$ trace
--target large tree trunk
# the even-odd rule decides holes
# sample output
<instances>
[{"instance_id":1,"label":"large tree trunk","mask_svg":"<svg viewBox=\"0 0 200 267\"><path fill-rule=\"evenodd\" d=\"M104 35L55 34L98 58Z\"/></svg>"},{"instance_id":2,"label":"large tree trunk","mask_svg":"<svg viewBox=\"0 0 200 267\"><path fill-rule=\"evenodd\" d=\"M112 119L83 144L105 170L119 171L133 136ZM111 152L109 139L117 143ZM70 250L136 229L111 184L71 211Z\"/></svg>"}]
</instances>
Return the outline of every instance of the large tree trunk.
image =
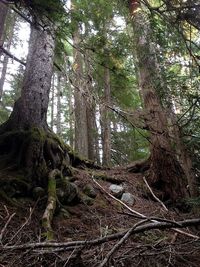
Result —
<instances>
[{"instance_id":1,"label":"large tree trunk","mask_svg":"<svg viewBox=\"0 0 200 267\"><path fill-rule=\"evenodd\" d=\"M148 17L144 14L142 10L136 8L139 6L137 1L132 0L130 3L130 8L133 24L136 51L138 63L138 67L139 85L144 104L144 107L147 114L146 118L146 122L148 129L150 132L150 147L151 157L150 155L151 162L150 171L151 181L164 191L164 199L170 199L175 202L177 199L186 197L186 187L187 183L184 177L184 171L176 158L174 149L172 148L169 133L166 114L161 104L156 92L157 86L159 79L157 72L158 71L156 63L154 43L152 42L151 35L152 33Z\"/></svg>"},{"instance_id":2,"label":"large tree trunk","mask_svg":"<svg viewBox=\"0 0 200 267\"><path fill-rule=\"evenodd\" d=\"M31 31L29 45L29 51L27 59L25 74L22 89L21 96L16 102L12 113L8 121L2 126L0 130L19 129L26 129L34 127L38 127L47 130L48 128L46 120L48 104L49 100L49 93L51 85L51 79L53 72L54 43L54 38L48 29L44 30L32 26Z\"/></svg>"}]
</instances>

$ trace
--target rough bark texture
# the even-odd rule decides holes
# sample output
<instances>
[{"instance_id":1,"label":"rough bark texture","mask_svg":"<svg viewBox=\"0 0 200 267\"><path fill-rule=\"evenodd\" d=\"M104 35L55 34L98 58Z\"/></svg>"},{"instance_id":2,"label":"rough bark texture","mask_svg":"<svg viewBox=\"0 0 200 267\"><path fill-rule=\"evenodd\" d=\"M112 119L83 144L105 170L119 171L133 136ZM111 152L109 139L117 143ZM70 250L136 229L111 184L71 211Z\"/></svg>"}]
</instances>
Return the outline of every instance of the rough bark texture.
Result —
<instances>
[{"instance_id":1,"label":"rough bark texture","mask_svg":"<svg viewBox=\"0 0 200 267\"><path fill-rule=\"evenodd\" d=\"M176 158L174 149L172 149L167 123L167 118L156 92L158 81L155 55L154 44L151 39L151 30L148 18L146 16L143 12L143 10L131 9L131 11L135 40L137 58L138 60L138 66L139 84L144 104L144 107L147 113L146 123L150 132L151 154L150 175L153 183L163 190L165 199L170 199L173 201L186 196L186 187L187 183L185 178L184 172ZM132 1L133 5L137 1Z\"/></svg>"},{"instance_id":2,"label":"rough bark texture","mask_svg":"<svg viewBox=\"0 0 200 267\"><path fill-rule=\"evenodd\" d=\"M110 102L110 73L109 69L105 67L104 72L104 77L105 81L104 88L104 101L102 109L102 136L103 154L103 165L106 166L110 166L111 162L111 136L110 123L109 112L107 106Z\"/></svg>"},{"instance_id":3,"label":"rough bark texture","mask_svg":"<svg viewBox=\"0 0 200 267\"><path fill-rule=\"evenodd\" d=\"M49 93L51 85L51 79L53 71L54 43L54 39L52 35L48 29L46 30L39 29L32 26L29 44L29 51L27 59L26 68L22 89L21 96L14 106L14 109L8 121L1 128L5 130L16 128L17 129L27 129L31 127L39 127L44 129L48 129L46 120L49 97Z\"/></svg>"},{"instance_id":4,"label":"rough bark texture","mask_svg":"<svg viewBox=\"0 0 200 267\"><path fill-rule=\"evenodd\" d=\"M171 125L171 135L174 146L176 150L177 157L184 171L185 175L187 179L188 186L187 188L189 193L191 197L197 197L199 193L198 190L198 186L196 178L192 168L193 168L192 163L190 156L187 151L184 144L181 139L181 132L179 127L177 123L177 119L175 114L174 114L173 110L171 110L169 118L169 125Z\"/></svg>"},{"instance_id":5,"label":"rough bark texture","mask_svg":"<svg viewBox=\"0 0 200 267\"><path fill-rule=\"evenodd\" d=\"M75 112L75 149L79 154L79 155L87 158L88 156L88 142L87 123L86 102L84 94L84 86L82 81L83 75L83 61L81 53L78 49L79 49L80 43L80 38L78 29L74 32L73 36L73 40L75 48L74 51L74 64L75 74L76 76L74 84L75 86L74 90Z\"/></svg>"}]
</instances>

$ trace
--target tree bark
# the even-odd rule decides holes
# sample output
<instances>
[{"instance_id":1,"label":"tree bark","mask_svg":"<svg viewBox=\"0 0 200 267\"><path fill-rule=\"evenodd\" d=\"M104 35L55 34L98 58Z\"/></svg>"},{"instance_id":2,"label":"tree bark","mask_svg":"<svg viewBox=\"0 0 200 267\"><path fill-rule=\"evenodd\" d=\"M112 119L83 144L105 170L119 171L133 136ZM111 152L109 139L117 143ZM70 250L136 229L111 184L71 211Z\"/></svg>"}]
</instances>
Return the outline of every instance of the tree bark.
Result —
<instances>
[{"instance_id":1,"label":"tree bark","mask_svg":"<svg viewBox=\"0 0 200 267\"><path fill-rule=\"evenodd\" d=\"M0 3L0 47L2 47L4 43L5 37L5 33L4 31L5 27L5 23L8 10L8 6L6 5L1 2ZM0 57L2 53L2 52L0 49Z\"/></svg>"},{"instance_id":2,"label":"tree bark","mask_svg":"<svg viewBox=\"0 0 200 267\"><path fill-rule=\"evenodd\" d=\"M79 31L77 26L77 30L74 32L73 37L74 47L75 45L74 52L74 64L75 78L74 87L75 85L74 91L75 113L75 150L78 152L80 156L88 158L88 142L87 123L86 102L84 95L84 86L82 81L83 75L83 61L81 53L78 49L79 49L80 43L80 36Z\"/></svg>"},{"instance_id":3,"label":"tree bark","mask_svg":"<svg viewBox=\"0 0 200 267\"><path fill-rule=\"evenodd\" d=\"M88 159L95 161L95 138L97 135L96 130L97 132L96 125L96 118L95 114L96 108L94 98L94 94L92 82L92 76L90 64L89 59L88 61L89 56L90 56L88 51L87 50L84 58L85 68L85 69L87 80L86 87L85 89L88 96L87 101L86 113L87 117L87 122L88 142Z\"/></svg>"},{"instance_id":4,"label":"tree bark","mask_svg":"<svg viewBox=\"0 0 200 267\"><path fill-rule=\"evenodd\" d=\"M54 104L55 90L55 76L53 73L52 78L52 84L51 88L52 92L51 107L51 124L50 122L51 126L51 130L53 131L54 125L54 106L55 102Z\"/></svg>"},{"instance_id":5,"label":"tree bark","mask_svg":"<svg viewBox=\"0 0 200 267\"><path fill-rule=\"evenodd\" d=\"M58 73L57 78L57 120L56 124L57 128L57 133L60 137L61 133L61 75L62 74Z\"/></svg>"},{"instance_id":6,"label":"tree bark","mask_svg":"<svg viewBox=\"0 0 200 267\"><path fill-rule=\"evenodd\" d=\"M25 74L23 82L21 96L16 102L12 113L9 119L6 123L1 126L1 131L16 129L28 129L34 127L38 127L47 130L48 128L46 120L47 115L47 111L49 99L49 93L51 85L51 79L53 72L54 43L54 37L50 31L50 29L43 30L32 26L31 31L29 43L29 52L27 57Z\"/></svg>"},{"instance_id":7,"label":"tree bark","mask_svg":"<svg viewBox=\"0 0 200 267\"><path fill-rule=\"evenodd\" d=\"M7 71L7 67L9 58L8 55L5 54L4 56L3 63L2 71L0 81L0 101L1 101L3 93L3 89L5 81L5 79ZM12 42L12 40L14 32L15 19L15 15L14 15L10 13L9 15L10 19L8 36L7 39L7 43L6 48L9 52Z\"/></svg>"},{"instance_id":8,"label":"tree bark","mask_svg":"<svg viewBox=\"0 0 200 267\"><path fill-rule=\"evenodd\" d=\"M107 107L110 103L110 72L108 68L106 66L104 69L104 77L105 81L104 86L104 101L102 109L102 138L103 156L103 165L106 166L110 166L111 162L111 135L110 124L109 111Z\"/></svg>"},{"instance_id":9,"label":"tree bark","mask_svg":"<svg viewBox=\"0 0 200 267\"><path fill-rule=\"evenodd\" d=\"M151 156L150 175L152 182L164 192L164 199L170 199L173 201L187 196L186 189L187 182L184 178L185 175L183 170L176 158L174 149L172 148L170 138L166 114L157 95L159 76L157 74L157 67L155 55L155 48L150 35L152 34L149 20L141 9L138 9L138 1L133 0L129 2L131 15L133 23L137 59L138 61L138 71L139 85L144 104L144 107L147 113L146 121L148 129L150 132L150 148Z\"/></svg>"}]
</instances>

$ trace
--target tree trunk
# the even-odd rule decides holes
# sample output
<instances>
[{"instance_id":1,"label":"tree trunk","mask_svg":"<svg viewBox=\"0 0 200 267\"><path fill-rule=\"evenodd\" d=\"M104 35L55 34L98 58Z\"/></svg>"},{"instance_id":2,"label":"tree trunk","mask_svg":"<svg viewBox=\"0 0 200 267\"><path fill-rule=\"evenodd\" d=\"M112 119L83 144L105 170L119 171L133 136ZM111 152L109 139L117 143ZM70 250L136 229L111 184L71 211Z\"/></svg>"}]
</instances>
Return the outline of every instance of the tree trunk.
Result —
<instances>
[{"instance_id":1,"label":"tree trunk","mask_svg":"<svg viewBox=\"0 0 200 267\"><path fill-rule=\"evenodd\" d=\"M12 43L12 40L14 32L15 19L15 15L14 15L10 13L9 15L10 19L9 27L8 27L9 32L8 33L6 49L9 51ZM4 55L3 64L2 72L0 80L0 101L1 101L3 93L3 89L5 81L6 74L7 72L7 68L9 57L6 55Z\"/></svg>"},{"instance_id":2,"label":"tree trunk","mask_svg":"<svg viewBox=\"0 0 200 267\"><path fill-rule=\"evenodd\" d=\"M49 93L51 85L51 79L53 72L54 43L54 38L47 28L47 30L43 30L32 26L31 29L31 33L29 43L29 51L27 59L25 74L23 82L21 96L16 102L12 113L9 119L5 124L1 126L1 130L3 131L11 129L28 129L34 127L38 127L47 130L48 128L46 120L49 97Z\"/></svg>"},{"instance_id":3,"label":"tree trunk","mask_svg":"<svg viewBox=\"0 0 200 267\"><path fill-rule=\"evenodd\" d=\"M86 112L87 118L87 122L88 142L88 159L95 161L95 138L97 135L96 131L95 110L96 109L95 107L94 94L92 82L92 75L91 70L90 63L88 59L90 56L88 51L87 50L84 58L85 68L85 69L87 80L86 87L85 89L88 96L87 103Z\"/></svg>"},{"instance_id":4,"label":"tree trunk","mask_svg":"<svg viewBox=\"0 0 200 267\"><path fill-rule=\"evenodd\" d=\"M146 119L147 126L150 133L150 147L151 157L150 176L153 183L159 187L164 193L164 199L170 199L175 202L177 199L186 197L186 181L184 178L184 171L176 158L174 149L172 148L169 133L166 114L162 107L156 92L157 86L159 79L157 73L154 44L151 38L151 29L149 20L146 16L138 7L138 2L132 0L130 3L130 8L133 24L136 52L138 63L138 67L139 85L144 104L144 107L147 114Z\"/></svg>"},{"instance_id":5,"label":"tree trunk","mask_svg":"<svg viewBox=\"0 0 200 267\"><path fill-rule=\"evenodd\" d=\"M54 106L55 102L54 104L55 90L55 74L53 74L52 79L52 84L51 89L52 87L52 92L51 107L51 126L50 126L52 131L53 131L54 125Z\"/></svg>"},{"instance_id":6,"label":"tree trunk","mask_svg":"<svg viewBox=\"0 0 200 267\"><path fill-rule=\"evenodd\" d=\"M109 112L107 106L110 102L110 72L108 68L106 66L104 69L104 77L105 81L104 86L104 101L102 109L102 138L103 156L103 165L106 166L110 166L111 162L111 136L110 123Z\"/></svg>"},{"instance_id":7,"label":"tree trunk","mask_svg":"<svg viewBox=\"0 0 200 267\"><path fill-rule=\"evenodd\" d=\"M75 48L74 49L74 66L75 76L74 87L75 85L74 91L75 113L75 150L83 157L88 157L88 141L87 124L86 103L86 101L84 95L84 86L82 81L83 75L83 61L81 53L78 49L79 49L80 43L80 35L77 27L77 29L73 35L73 40Z\"/></svg>"},{"instance_id":8,"label":"tree trunk","mask_svg":"<svg viewBox=\"0 0 200 267\"><path fill-rule=\"evenodd\" d=\"M69 115L69 143L71 148L74 149L74 120L73 103L73 95L71 86L69 83L68 95L68 99Z\"/></svg>"},{"instance_id":9,"label":"tree trunk","mask_svg":"<svg viewBox=\"0 0 200 267\"><path fill-rule=\"evenodd\" d=\"M8 10L8 6L4 4L1 1L0 4L0 47L2 47L4 43L5 37L5 33L4 31L5 27L5 23ZM0 57L2 53L0 49Z\"/></svg>"},{"instance_id":10,"label":"tree trunk","mask_svg":"<svg viewBox=\"0 0 200 267\"><path fill-rule=\"evenodd\" d=\"M57 133L60 137L61 133L61 75L62 74L58 73L57 78L57 124L56 122L57 129Z\"/></svg>"},{"instance_id":11,"label":"tree trunk","mask_svg":"<svg viewBox=\"0 0 200 267\"><path fill-rule=\"evenodd\" d=\"M198 185L196 180L195 175L192 168L192 162L187 150L186 149L184 144L181 139L181 132L179 127L177 123L177 119L175 114L171 108L170 113L169 119L169 123L171 126L171 136L175 149L176 147L176 152L178 160L180 163L184 171L185 175L187 179L188 187L187 186L188 192L189 192L191 197L197 197L199 194L198 189Z\"/></svg>"}]
</instances>

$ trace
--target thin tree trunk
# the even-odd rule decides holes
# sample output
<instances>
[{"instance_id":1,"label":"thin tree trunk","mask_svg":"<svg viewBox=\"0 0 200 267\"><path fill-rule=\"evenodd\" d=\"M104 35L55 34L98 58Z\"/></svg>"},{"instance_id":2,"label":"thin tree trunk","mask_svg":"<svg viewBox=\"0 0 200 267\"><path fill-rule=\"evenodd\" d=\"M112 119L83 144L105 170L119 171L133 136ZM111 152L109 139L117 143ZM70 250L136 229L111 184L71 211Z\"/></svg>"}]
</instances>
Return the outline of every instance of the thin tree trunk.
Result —
<instances>
[{"instance_id":1,"label":"thin tree trunk","mask_svg":"<svg viewBox=\"0 0 200 267\"><path fill-rule=\"evenodd\" d=\"M5 23L8 10L8 6L4 4L1 1L0 3L0 47L2 47L4 43L5 37ZM0 57L2 53L2 52L0 49Z\"/></svg>"},{"instance_id":2,"label":"thin tree trunk","mask_svg":"<svg viewBox=\"0 0 200 267\"><path fill-rule=\"evenodd\" d=\"M137 58L138 62L139 85L140 87L145 109L147 114L146 121L150 135L150 141L151 145L150 150L151 154L150 159L151 159L150 174L152 180L159 188L163 190L165 199L170 198L173 202L180 198L186 197L186 183L184 179L184 172L175 155L175 152L172 148L168 128L167 118L156 92L157 86L156 82L159 80L157 73L154 44L151 38L151 30L149 20L143 12L142 10L138 9L138 1L133 0L129 2L133 25Z\"/></svg>"},{"instance_id":3,"label":"thin tree trunk","mask_svg":"<svg viewBox=\"0 0 200 267\"><path fill-rule=\"evenodd\" d=\"M69 93L68 98L69 114L69 127L70 131L69 142L71 147L74 148L74 116L73 107L73 103L72 96L73 98L72 89L70 85L69 86Z\"/></svg>"},{"instance_id":4,"label":"thin tree trunk","mask_svg":"<svg viewBox=\"0 0 200 267\"><path fill-rule=\"evenodd\" d=\"M83 75L83 61L82 56L79 50L80 40L80 36L78 28L77 29L73 35L73 40L75 48L74 49L74 57L75 75L76 75L74 84L75 86L74 92L75 112L75 150L82 156L87 158L88 156L88 141L87 124L86 103L86 101L84 97L84 86L82 81Z\"/></svg>"},{"instance_id":5,"label":"thin tree trunk","mask_svg":"<svg viewBox=\"0 0 200 267\"><path fill-rule=\"evenodd\" d=\"M108 104L109 106L110 100L110 72L108 68L106 66L104 69L104 80L105 78L104 85L104 101L102 111L102 135L103 159L103 165L108 166L110 166L111 162L111 135L110 124L109 111L107 107Z\"/></svg>"},{"instance_id":6,"label":"thin tree trunk","mask_svg":"<svg viewBox=\"0 0 200 267\"><path fill-rule=\"evenodd\" d=\"M95 144L96 130L95 111L95 105L93 88L92 81L92 77L90 64L88 60L89 56L89 52L87 50L84 59L86 75L87 75L87 81L85 90L86 90L88 97L87 105L86 110L87 118L87 122L88 142L88 159L92 160L93 162L95 159Z\"/></svg>"},{"instance_id":7,"label":"thin tree trunk","mask_svg":"<svg viewBox=\"0 0 200 267\"><path fill-rule=\"evenodd\" d=\"M55 89L55 76L53 73L52 80L52 87L51 85L52 90L52 94L51 105L51 129L53 132L54 122L54 103L55 105L54 101L55 91L54 93Z\"/></svg>"},{"instance_id":8,"label":"thin tree trunk","mask_svg":"<svg viewBox=\"0 0 200 267\"><path fill-rule=\"evenodd\" d=\"M4 55L3 65L2 70L0 81L0 101L1 101L3 93L3 89L5 81L6 74L7 72L7 68L9 57L6 55ZM9 14L10 20L11 20L9 26L9 30L7 39L7 43L6 47L9 52L12 42L12 40L14 32L15 19L15 15L11 14Z\"/></svg>"},{"instance_id":9,"label":"thin tree trunk","mask_svg":"<svg viewBox=\"0 0 200 267\"><path fill-rule=\"evenodd\" d=\"M57 133L60 137L61 133L61 75L62 74L58 73L57 78L57 120L56 124L57 128Z\"/></svg>"}]
</instances>

